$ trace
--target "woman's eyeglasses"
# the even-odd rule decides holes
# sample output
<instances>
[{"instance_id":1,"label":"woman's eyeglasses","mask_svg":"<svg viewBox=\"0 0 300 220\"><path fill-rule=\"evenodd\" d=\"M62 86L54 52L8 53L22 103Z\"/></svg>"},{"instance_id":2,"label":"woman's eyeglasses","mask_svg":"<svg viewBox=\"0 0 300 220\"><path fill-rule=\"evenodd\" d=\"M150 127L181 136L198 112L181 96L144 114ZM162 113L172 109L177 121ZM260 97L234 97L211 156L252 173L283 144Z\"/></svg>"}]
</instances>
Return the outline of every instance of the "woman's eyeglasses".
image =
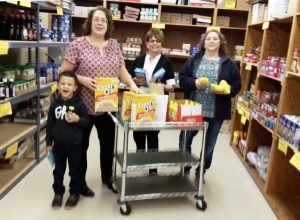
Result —
<instances>
[{"instance_id":1,"label":"woman's eyeglasses","mask_svg":"<svg viewBox=\"0 0 300 220\"><path fill-rule=\"evenodd\" d=\"M161 43L161 41L157 40L150 40L147 42L152 43Z\"/></svg>"},{"instance_id":2,"label":"woman's eyeglasses","mask_svg":"<svg viewBox=\"0 0 300 220\"><path fill-rule=\"evenodd\" d=\"M98 18L96 18L92 20L94 23L100 23L98 22L104 23L108 23L108 20L104 18L100 19Z\"/></svg>"}]
</instances>

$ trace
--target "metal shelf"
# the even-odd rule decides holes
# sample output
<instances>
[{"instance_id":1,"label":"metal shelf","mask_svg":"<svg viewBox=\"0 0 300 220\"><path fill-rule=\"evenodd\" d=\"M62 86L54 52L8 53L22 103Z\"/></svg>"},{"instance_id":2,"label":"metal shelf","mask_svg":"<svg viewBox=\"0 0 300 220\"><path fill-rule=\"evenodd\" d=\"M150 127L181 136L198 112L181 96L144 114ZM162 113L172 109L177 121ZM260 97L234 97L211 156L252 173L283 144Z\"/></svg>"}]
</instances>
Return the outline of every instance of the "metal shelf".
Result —
<instances>
[{"instance_id":1,"label":"metal shelf","mask_svg":"<svg viewBox=\"0 0 300 220\"><path fill-rule=\"evenodd\" d=\"M37 89L34 90L25 94L13 97L8 99L2 100L1 99L0 104L3 103L5 103L9 101L11 105L15 105L19 103L23 102L37 96L38 92ZM50 83L43 87L39 90L39 93L44 93L52 91L51 90L51 86L55 83Z\"/></svg>"},{"instance_id":2,"label":"metal shelf","mask_svg":"<svg viewBox=\"0 0 300 220\"><path fill-rule=\"evenodd\" d=\"M130 170L137 169L152 168L163 167L186 166L194 166L199 164L199 160L194 156L189 153L184 153L177 150L178 151L162 152L144 152L128 153L127 156L127 169ZM120 165L122 165L124 156L122 152L117 155L117 160Z\"/></svg>"},{"instance_id":3,"label":"metal shelf","mask_svg":"<svg viewBox=\"0 0 300 220\"><path fill-rule=\"evenodd\" d=\"M37 130L37 126L35 125L26 124L10 123L1 123L0 126L0 134L1 132L0 141L0 154L1 154L5 153L6 149L12 144L16 142L24 139L29 136L34 134Z\"/></svg>"},{"instance_id":4,"label":"metal shelf","mask_svg":"<svg viewBox=\"0 0 300 220\"><path fill-rule=\"evenodd\" d=\"M51 48L60 47L65 47L69 45L69 42L61 42L43 41L38 42L36 41L13 41L7 40L9 41L4 40L7 42L8 42L9 48L29 48L46 47L53 47Z\"/></svg>"},{"instance_id":5,"label":"metal shelf","mask_svg":"<svg viewBox=\"0 0 300 220\"><path fill-rule=\"evenodd\" d=\"M192 196L197 194L197 187L194 186L188 177L184 177L177 175L179 176L154 176L132 177L127 177L126 181L125 196L125 200L128 201L149 199L162 198L179 197ZM121 178L117 178L116 183L120 193L121 190L122 182Z\"/></svg>"}]
</instances>

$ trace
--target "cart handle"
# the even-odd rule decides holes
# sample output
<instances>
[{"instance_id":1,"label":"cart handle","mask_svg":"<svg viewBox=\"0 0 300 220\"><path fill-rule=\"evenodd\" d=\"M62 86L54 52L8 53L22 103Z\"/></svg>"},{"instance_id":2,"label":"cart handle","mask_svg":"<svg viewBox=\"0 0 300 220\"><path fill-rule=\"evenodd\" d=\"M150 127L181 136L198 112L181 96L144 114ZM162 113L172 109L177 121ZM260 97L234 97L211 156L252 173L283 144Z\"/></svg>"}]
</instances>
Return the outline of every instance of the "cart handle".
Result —
<instances>
[{"instance_id":1,"label":"cart handle","mask_svg":"<svg viewBox=\"0 0 300 220\"><path fill-rule=\"evenodd\" d=\"M110 117L111 117L114 122L114 123L118 125L119 123L117 118L109 111L110 112L107 112Z\"/></svg>"}]
</instances>

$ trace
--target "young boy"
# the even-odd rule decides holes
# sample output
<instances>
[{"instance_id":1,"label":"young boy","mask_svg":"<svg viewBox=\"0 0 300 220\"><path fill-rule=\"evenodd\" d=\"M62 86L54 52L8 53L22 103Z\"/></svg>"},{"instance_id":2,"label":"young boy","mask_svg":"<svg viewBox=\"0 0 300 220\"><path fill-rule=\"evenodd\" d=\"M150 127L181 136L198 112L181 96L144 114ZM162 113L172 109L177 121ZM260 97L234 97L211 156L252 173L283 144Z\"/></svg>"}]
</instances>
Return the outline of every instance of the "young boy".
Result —
<instances>
[{"instance_id":1,"label":"young boy","mask_svg":"<svg viewBox=\"0 0 300 220\"><path fill-rule=\"evenodd\" d=\"M80 175L80 170L81 146L83 130L90 122L90 120L85 107L81 99L75 92L78 86L78 79L74 73L68 71L60 73L58 81L58 87L59 95L51 105L49 110L46 131L46 148L47 152L53 151L55 160L55 168L53 172L54 180L53 187L55 195L52 201L52 207L60 207L62 204L63 196L65 189L63 182L66 165L67 160L68 160L70 180L70 196L65 203L65 207L75 207L80 197L81 182Z\"/></svg>"}]
</instances>

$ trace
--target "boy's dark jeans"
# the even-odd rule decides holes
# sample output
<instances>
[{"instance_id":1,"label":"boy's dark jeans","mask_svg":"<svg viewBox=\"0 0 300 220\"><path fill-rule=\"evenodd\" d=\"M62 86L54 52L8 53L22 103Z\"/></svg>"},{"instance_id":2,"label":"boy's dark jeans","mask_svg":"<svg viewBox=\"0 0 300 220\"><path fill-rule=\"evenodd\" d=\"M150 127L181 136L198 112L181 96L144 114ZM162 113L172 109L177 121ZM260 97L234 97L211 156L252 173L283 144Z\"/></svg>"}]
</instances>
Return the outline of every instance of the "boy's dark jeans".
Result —
<instances>
[{"instance_id":1,"label":"boy's dark jeans","mask_svg":"<svg viewBox=\"0 0 300 220\"><path fill-rule=\"evenodd\" d=\"M53 149L55 160L55 168L53 172L54 182L52 186L54 190L55 194L59 194L63 195L65 191L65 188L63 184L64 176L66 168L66 163L68 160L69 170L69 174L71 178L69 186L70 186L70 194L75 195L79 195L81 187L80 163L81 155L81 142L76 141L72 142L67 142L55 141Z\"/></svg>"}]
</instances>

